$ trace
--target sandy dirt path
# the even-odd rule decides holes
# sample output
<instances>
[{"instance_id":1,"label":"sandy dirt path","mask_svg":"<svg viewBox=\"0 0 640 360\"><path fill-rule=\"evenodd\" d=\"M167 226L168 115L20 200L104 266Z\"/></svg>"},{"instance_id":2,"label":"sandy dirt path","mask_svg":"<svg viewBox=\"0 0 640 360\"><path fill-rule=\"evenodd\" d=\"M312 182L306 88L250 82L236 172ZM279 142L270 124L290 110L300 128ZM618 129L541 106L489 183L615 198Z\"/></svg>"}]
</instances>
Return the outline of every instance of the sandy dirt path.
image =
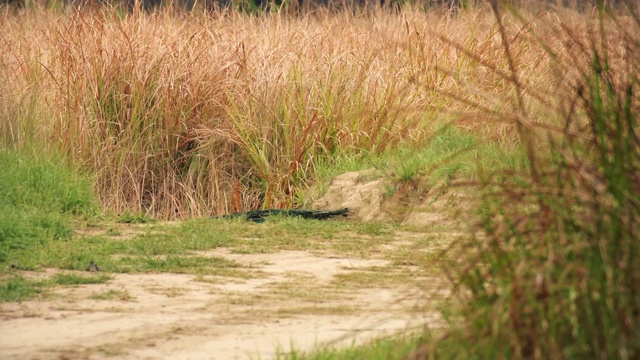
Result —
<instances>
[{"instance_id":1,"label":"sandy dirt path","mask_svg":"<svg viewBox=\"0 0 640 360\"><path fill-rule=\"evenodd\" d=\"M440 286L428 286L429 290L399 284L382 288L337 288L331 281L337 275L388 264L388 260L371 260L311 254L303 251L287 251L268 254L233 254L223 248L209 252L211 256L222 256L241 263L259 272L260 276L243 279L224 279L181 274L156 273L150 274L113 274L108 283L57 288L48 298L18 303L0 304L0 359L97 359L108 358L143 359L270 359L275 357L278 350L286 352L293 345L297 349L308 350L323 344L349 344L408 329L415 329L426 323L437 327L440 321L436 311L416 310L415 305L424 305L425 299L442 297ZM44 277L53 275L57 269L30 275ZM423 278L424 284L438 283L438 279Z\"/></svg>"}]
</instances>

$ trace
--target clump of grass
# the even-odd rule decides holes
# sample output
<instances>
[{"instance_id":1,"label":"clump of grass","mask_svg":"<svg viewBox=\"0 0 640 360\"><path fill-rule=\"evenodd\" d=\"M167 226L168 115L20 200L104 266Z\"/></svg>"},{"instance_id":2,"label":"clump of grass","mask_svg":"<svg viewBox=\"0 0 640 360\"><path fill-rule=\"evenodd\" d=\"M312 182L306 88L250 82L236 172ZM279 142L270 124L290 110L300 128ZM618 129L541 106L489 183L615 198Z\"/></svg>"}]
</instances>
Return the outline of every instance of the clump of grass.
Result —
<instances>
[{"instance_id":1,"label":"clump of grass","mask_svg":"<svg viewBox=\"0 0 640 360\"><path fill-rule=\"evenodd\" d=\"M51 241L68 238L72 232L69 223L74 216L91 216L95 214L97 207L87 179L74 173L61 160L51 157L39 157L35 155L24 155L8 150L0 150L0 194L0 264L9 261L13 251L28 251L31 247L41 246Z\"/></svg>"},{"instance_id":2,"label":"clump of grass","mask_svg":"<svg viewBox=\"0 0 640 360\"><path fill-rule=\"evenodd\" d=\"M45 281L36 281L27 279L21 276L13 276L0 283L0 302L17 302L29 299L42 293L48 285Z\"/></svg>"},{"instance_id":3,"label":"clump of grass","mask_svg":"<svg viewBox=\"0 0 640 360\"><path fill-rule=\"evenodd\" d=\"M640 111L640 101L638 97L640 46L638 17L616 16L599 1L599 20L586 30L576 28L565 22L557 24L555 38L531 33L552 56L559 76L556 89L557 101L540 103L558 123L551 122L542 126L531 119L533 105L522 100L526 97L544 98L523 81L518 59L513 50L513 36L505 23L496 1L492 3L497 20L497 28L510 69L508 73L500 75L514 87L513 112L519 139L527 150L530 165L524 170L507 172L500 176L485 180L481 221L474 236L453 247L455 261L445 267L460 292L460 305L451 317L453 328L438 341L425 345L415 353L416 357L459 358L615 358L628 359L640 356L640 337L636 327L640 322L640 241L640 145L637 116ZM482 63L472 52L471 57Z\"/></svg>"}]
</instances>

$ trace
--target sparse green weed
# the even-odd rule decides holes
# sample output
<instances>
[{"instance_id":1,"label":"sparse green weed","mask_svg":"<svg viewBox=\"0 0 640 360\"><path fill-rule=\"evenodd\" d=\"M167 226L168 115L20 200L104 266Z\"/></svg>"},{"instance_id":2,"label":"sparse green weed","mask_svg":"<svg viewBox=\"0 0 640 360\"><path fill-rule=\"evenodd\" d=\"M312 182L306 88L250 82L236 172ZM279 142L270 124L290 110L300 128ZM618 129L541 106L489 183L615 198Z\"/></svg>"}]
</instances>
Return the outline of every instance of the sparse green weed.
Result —
<instances>
[{"instance_id":1,"label":"sparse green weed","mask_svg":"<svg viewBox=\"0 0 640 360\"><path fill-rule=\"evenodd\" d=\"M54 276L52 280L54 284L67 286L72 285L98 284L107 283L112 277L108 275L103 274L92 276L88 276L80 275L69 273L59 273Z\"/></svg>"},{"instance_id":2,"label":"sparse green weed","mask_svg":"<svg viewBox=\"0 0 640 360\"><path fill-rule=\"evenodd\" d=\"M17 302L26 300L34 297L44 292L48 285L46 281L29 280L21 276L11 276L0 281L0 302Z\"/></svg>"},{"instance_id":3,"label":"sparse green weed","mask_svg":"<svg viewBox=\"0 0 640 360\"><path fill-rule=\"evenodd\" d=\"M130 301L135 300L129 293L129 292L125 290L121 291L117 290L110 290L100 293L93 293L89 298L93 300L109 300Z\"/></svg>"}]
</instances>

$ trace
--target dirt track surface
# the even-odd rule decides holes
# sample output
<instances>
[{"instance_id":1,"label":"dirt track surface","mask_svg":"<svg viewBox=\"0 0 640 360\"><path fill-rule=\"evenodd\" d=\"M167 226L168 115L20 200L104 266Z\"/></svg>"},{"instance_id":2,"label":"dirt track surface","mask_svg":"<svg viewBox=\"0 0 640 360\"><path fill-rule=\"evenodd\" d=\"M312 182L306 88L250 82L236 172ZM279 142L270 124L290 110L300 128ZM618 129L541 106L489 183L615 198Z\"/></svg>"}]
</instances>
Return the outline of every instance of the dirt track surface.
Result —
<instances>
[{"instance_id":1,"label":"dirt track surface","mask_svg":"<svg viewBox=\"0 0 640 360\"><path fill-rule=\"evenodd\" d=\"M138 359L272 359L278 351L285 352L293 346L299 350L309 350L321 344L345 345L404 330L418 328L427 322L431 327L438 327L439 318L435 310L415 309L431 298L441 298L443 294L438 279L425 277L420 280L431 290L399 284L377 288L338 286L332 280L338 275L388 264L387 260L314 255L303 251L287 251L268 254L233 254L224 249L217 249L205 255L220 256L240 262L258 271L262 275L245 279L223 279L181 274L156 273L150 274L113 274L108 283L59 288L48 298L20 303L0 304L0 359L92 359L113 358ZM53 275L57 270L52 269L44 273L34 273L29 276L43 277Z\"/></svg>"}]
</instances>

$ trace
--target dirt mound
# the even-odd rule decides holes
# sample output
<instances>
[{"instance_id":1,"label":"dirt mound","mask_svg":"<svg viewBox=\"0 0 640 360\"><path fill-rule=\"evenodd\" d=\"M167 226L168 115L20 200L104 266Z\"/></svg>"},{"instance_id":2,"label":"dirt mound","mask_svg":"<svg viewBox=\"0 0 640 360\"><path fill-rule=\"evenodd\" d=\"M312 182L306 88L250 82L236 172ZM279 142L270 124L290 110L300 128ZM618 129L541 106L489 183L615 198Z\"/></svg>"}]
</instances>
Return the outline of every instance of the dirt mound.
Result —
<instances>
[{"instance_id":1,"label":"dirt mound","mask_svg":"<svg viewBox=\"0 0 640 360\"><path fill-rule=\"evenodd\" d=\"M456 221L460 211L468 210L471 197L471 188L460 181L455 181L448 184L441 182L434 186L430 185L426 177L419 177L413 180L400 182L384 178L374 169L362 171L345 173L334 178L331 182L325 195L313 203L313 209L329 209L346 207L350 209L350 217L357 220L367 222L394 222L399 224L426 227Z\"/></svg>"},{"instance_id":2,"label":"dirt mound","mask_svg":"<svg viewBox=\"0 0 640 360\"><path fill-rule=\"evenodd\" d=\"M348 172L334 178L331 182L328 190L325 195L313 203L313 209L349 208L350 216L358 220L368 222L372 221L383 222L391 221L393 219L381 208L386 196L384 189L388 186L393 185L389 181L379 177L376 171L372 169L358 172Z\"/></svg>"}]
</instances>

